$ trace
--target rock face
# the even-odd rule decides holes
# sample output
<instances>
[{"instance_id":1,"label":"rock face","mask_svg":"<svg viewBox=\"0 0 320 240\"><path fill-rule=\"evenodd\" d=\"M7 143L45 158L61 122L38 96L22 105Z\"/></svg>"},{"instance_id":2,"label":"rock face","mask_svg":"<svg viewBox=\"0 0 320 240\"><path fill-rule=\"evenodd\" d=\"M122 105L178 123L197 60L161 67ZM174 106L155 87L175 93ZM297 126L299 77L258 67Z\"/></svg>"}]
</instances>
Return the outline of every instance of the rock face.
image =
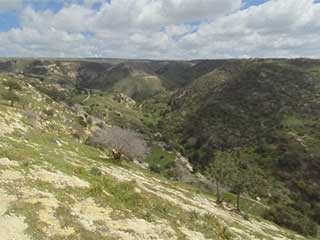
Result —
<instances>
[{"instance_id":1,"label":"rock face","mask_svg":"<svg viewBox=\"0 0 320 240\"><path fill-rule=\"evenodd\" d=\"M178 152L177 154L176 152L176 157L174 166L171 171L174 179L189 184L197 185L199 182L200 178L195 176L193 170L193 168L188 159L181 155L182 154Z\"/></svg>"}]
</instances>

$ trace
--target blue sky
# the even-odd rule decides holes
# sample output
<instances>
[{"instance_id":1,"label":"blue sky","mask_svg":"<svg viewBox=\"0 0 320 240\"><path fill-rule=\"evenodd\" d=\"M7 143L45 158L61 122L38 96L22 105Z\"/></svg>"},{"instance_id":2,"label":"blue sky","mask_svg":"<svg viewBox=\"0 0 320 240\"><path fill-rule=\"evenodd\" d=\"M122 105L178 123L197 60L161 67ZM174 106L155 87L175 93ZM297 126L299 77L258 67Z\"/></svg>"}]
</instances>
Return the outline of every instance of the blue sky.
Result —
<instances>
[{"instance_id":1,"label":"blue sky","mask_svg":"<svg viewBox=\"0 0 320 240\"><path fill-rule=\"evenodd\" d=\"M183 59L200 58L237 58L260 57L320 57L320 0L0 0L0 56L89 57L114 57Z\"/></svg>"},{"instance_id":2,"label":"blue sky","mask_svg":"<svg viewBox=\"0 0 320 240\"><path fill-rule=\"evenodd\" d=\"M13 28L19 27L19 15L17 11L4 11L0 12L0 31L7 31Z\"/></svg>"},{"instance_id":3,"label":"blue sky","mask_svg":"<svg viewBox=\"0 0 320 240\"><path fill-rule=\"evenodd\" d=\"M49 10L53 12L57 12L62 9L64 5L62 0L24 0L22 8L13 9L7 10L1 10L0 8L0 31L7 31L11 29L12 28L16 28L20 26L20 18L19 14L23 8L27 7L31 7L35 10L38 11L42 11ZM80 1L73 1L76 3L81 4L82 1L78 0ZM0 0L1 1L12 1L10 0Z\"/></svg>"},{"instance_id":4,"label":"blue sky","mask_svg":"<svg viewBox=\"0 0 320 240\"><path fill-rule=\"evenodd\" d=\"M244 8L250 8L248 7L259 5L264 3L268 1L269 0L245 0L244 3Z\"/></svg>"}]
</instances>

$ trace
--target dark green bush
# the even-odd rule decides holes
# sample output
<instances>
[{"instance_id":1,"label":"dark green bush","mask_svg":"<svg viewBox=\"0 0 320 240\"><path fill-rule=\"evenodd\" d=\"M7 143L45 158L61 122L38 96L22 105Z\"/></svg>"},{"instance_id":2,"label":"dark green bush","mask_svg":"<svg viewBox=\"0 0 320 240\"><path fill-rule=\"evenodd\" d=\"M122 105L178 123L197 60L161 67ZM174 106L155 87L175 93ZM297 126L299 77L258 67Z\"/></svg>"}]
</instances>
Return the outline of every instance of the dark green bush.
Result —
<instances>
[{"instance_id":1,"label":"dark green bush","mask_svg":"<svg viewBox=\"0 0 320 240\"><path fill-rule=\"evenodd\" d=\"M282 205L276 205L274 206L273 206L264 213L263 217L268 220L272 221L278 224L279 225L295 231L306 236L316 236L317 234L317 225L312 221L301 213L288 206Z\"/></svg>"},{"instance_id":2,"label":"dark green bush","mask_svg":"<svg viewBox=\"0 0 320 240\"><path fill-rule=\"evenodd\" d=\"M46 115L51 117L54 116L55 111L53 110L55 109L49 108L45 108L47 109L43 109L43 113L46 114Z\"/></svg>"},{"instance_id":3,"label":"dark green bush","mask_svg":"<svg viewBox=\"0 0 320 240\"><path fill-rule=\"evenodd\" d=\"M160 165L156 164L150 164L149 169L153 172L160 174L161 173L161 169Z\"/></svg>"},{"instance_id":4,"label":"dark green bush","mask_svg":"<svg viewBox=\"0 0 320 240\"><path fill-rule=\"evenodd\" d=\"M92 167L90 171L90 175L91 174L95 176L101 176L102 174L101 170L100 169L96 167Z\"/></svg>"}]
</instances>

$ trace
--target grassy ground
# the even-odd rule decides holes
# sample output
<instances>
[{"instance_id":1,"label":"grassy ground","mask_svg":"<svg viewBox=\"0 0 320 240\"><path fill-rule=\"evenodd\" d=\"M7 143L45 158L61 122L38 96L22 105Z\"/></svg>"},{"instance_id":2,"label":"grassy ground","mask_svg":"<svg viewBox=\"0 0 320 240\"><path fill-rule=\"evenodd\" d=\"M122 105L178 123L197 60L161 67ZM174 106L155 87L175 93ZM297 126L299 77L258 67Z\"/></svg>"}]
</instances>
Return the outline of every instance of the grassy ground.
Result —
<instances>
[{"instance_id":1,"label":"grassy ground","mask_svg":"<svg viewBox=\"0 0 320 240\"><path fill-rule=\"evenodd\" d=\"M168 170L174 165L175 157L176 157L174 153L165 151L162 147L158 146L153 146L150 153L147 157L145 161L149 164L150 168L154 171L163 174L165 174L167 170Z\"/></svg>"}]
</instances>

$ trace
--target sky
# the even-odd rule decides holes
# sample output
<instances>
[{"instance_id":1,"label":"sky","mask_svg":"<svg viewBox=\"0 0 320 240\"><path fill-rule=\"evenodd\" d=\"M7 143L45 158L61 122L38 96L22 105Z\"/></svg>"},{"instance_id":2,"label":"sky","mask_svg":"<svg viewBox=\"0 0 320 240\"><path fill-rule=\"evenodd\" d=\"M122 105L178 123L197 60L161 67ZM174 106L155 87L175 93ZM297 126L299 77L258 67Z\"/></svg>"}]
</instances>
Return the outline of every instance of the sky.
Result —
<instances>
[{"instance_id":1,"label":"sky","mask_svg":"<svg viewBox=\"0 0 320 240\"><path fill-rule=\"evenodd\" d=\"M205 59L228 58L254 58L283 57L292 58L301 57L320 58L320 0L314 0L0 0L0 57L95 57L118 58L169 59Z\"/></svg>"}]
</instances>

